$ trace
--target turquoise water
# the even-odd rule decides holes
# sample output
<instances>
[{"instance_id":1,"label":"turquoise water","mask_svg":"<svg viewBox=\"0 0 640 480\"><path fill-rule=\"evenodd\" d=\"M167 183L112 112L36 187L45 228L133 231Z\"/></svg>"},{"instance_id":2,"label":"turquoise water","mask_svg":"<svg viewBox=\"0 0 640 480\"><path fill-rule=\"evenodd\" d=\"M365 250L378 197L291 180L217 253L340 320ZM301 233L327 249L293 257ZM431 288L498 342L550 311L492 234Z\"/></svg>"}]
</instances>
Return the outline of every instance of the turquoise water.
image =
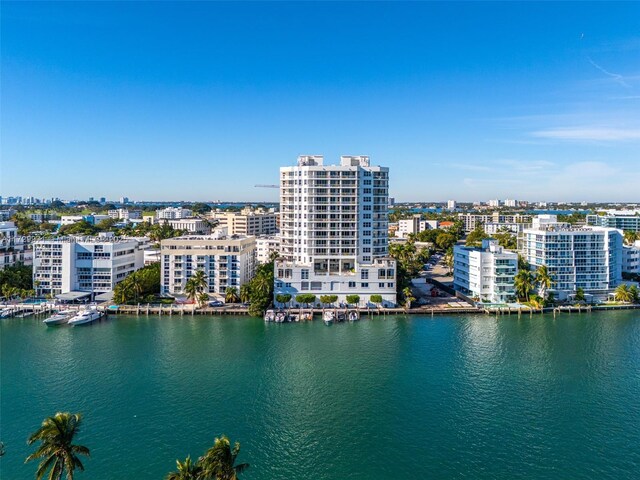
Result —
<instances>
[{"instance_id":1,"label":"turquoise water","mask_svg":"<svg viewBox=\"0 0 640 480\"><path fill-rule=\"evenodd\" d=\"M485 316L397 317L326 326L321 322L278 325L241 317L115 317L87 327L46 328L33 318L4 320L0 324L1 354L0 438L6 444L6 455L0 459L1 479L32 479L36 465L21 463L30 450L24 442L45 416L60 410L84 413L86 422L77 442L90 446L92 455L79 479L159 479L174 467L175 458L200 455L221 432L242 443L241 461L251 462L246 479L631 479L640 477L640 312L612 312L575 315L494 318Z\"/></svg>"}]
</instances>

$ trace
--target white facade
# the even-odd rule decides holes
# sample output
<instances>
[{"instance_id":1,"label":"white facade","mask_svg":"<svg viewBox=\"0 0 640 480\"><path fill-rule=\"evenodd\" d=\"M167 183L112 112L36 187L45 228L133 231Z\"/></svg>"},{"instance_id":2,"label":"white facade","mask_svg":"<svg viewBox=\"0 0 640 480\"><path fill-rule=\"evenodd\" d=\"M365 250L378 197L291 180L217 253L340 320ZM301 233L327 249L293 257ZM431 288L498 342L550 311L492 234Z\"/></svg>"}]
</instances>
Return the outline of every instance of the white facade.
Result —
<instances>
[{"instance_id":1,"label":"white facade","mask_svg":"<svg viewBox=\"0 0 640 480\"><path fill-rule=\"evenodd\" d=\"M622 253L622 272L627 273L636 274L640 274L640 241L636 241L633 246L628 246L624 245Z\"/></svg>"},{"instance_id":2,"label":"white facade","mask_svg":"<svg viewBox=\"0 0 640 480\"><path fill-rule=\"evenodd\" d=\"M72 291L93 292L109 292L128 275L143 267L143 247L149 240L145 238L134 238L118 239L102 237L62 237L49 240L40 240L33 243L33 280L37 295L55 295Z\"/></svg>"},{"instance_id":3,"label":"white facade","mask_svg":"<svg viewBox=\"0 0 640 480\"><path fill-rule=\"evenodd\" d=\"M193 212L191 210L183 208L167 207L168 208L156 210L156 219L179 219L188 218L193 216Z\"/></svg>"},{"instance_id":4,"label":"white facade","mask_svg":"<svg viewBox=\"0 0 640 480\"><path fill-rule=\"evenodd\" d=\"M60 224L61 226L70 225L81 221L84 220L84 216L80 215L63 215L60 220Z\"/></svg>"},{"instance_id":5,"label":"white facade","mask_svg":"<svg viewBox=\"0 0 640 480\"><path fill-rule=\"evenodd\" d=\"M561 299L581 288L588 294L604 294L618 285L621 279L623 247L623 239L622 232L615 229L595 227L574 228L566 224L552 222L554 216L545 216L541 218L534 218L534 227L524 230L520 247L521 253L530 265L535 268L545 265L555 282L550 291L557 293L557 297Z\"/></svg>"},{"instance_id":6,"label":"white facade","mask_svg":"<svg viewBox=\"0 0 640 480\"><path fill-rule=\"evenodd\" d=\"M311 293L317 295L337 295L340 302L346 302L346 295L360 295L360 305L366 305L373 294L382 295L385 305L396 305L395 260L388 257L388 168L370 165L368 156L342 156L340 165L324 165L323 156L300 156L296 167L281 167L281 257L275 263L275 294L290 294L294 297L301 293Z\"/></svg>"},{"instance_id":7,"label":"white facade","mask_svg":"<svg viewBox=\"0 0 640 480\"><path fill-rule=\"evenodd\" d=\"M187 280L198 270L203 270L207 279L207 286L206 293L224 295L227 288L232 287L239 289L241 285L251 280L255 273L256 261L256 242L254 237L236 236L227 235L226 229L218 229L210 235L191 235L164 240L161 243L161 292L167 294L183 294Z\"/></svg>"},{"instance_id":8,"label":"white facade","mask_svg":"<svg viewBox=\"0 0 640 480\"><path fill-rule=\"evenodd\" d=\"M270 258L274 253L279 255L281 246L281 238L278 236L261 236L256 238L257 258L257 262L261 264L268 263Z\"/></svg>"},{"instance_id":9,"label":"white facade","mask_svg":"<svg viewBox=\"0 0 640 480\"><path fill-rule=\"evenodd\" d=\"M517 200L513 199L505 199L504 202L504 206L507 207L517 207L518 203Z\"/></svg>"},{"instance_id":10,"label":"white facade","mask_svg":"<svg viewBox=\"0 0 640 480\"><path fill-rule=\"evenodd\" d=\"M124 220L134 219L138 219L142 218L142 212L138 210L130 210L122 208L118 208L120 209L108 210L108 214L110 218Z\"/></svg>"},{"instance_id":11,"label":"white facade","mask_svg":"<svg viewBox=\"0 0 640 480\"><path fill-rule=\"evenodd\" d=\"M500 201L499 199L493 199L488 201L488 205L491 207L499 207L501 202Z\"/></svg>"},{"instance_id":12,"label":"white facade","mask_svg":"<svg viewBox=\"0 0 640 480\"><path fill-rule=\"evenodd\" d=\"M514 278L518 270L518 256L516 252L505 250L493 239L483 240L481 248L477 248L455 245L454 250L454 288L467 296L476 297L485 302L496 303L507 303L516 299L514 284Z\"/></svg>"},{"instance_id":13,"label":"white facade","mask_svg":"<svg viewBox=\"0 0 640 480\"><path fill-rule=\"evenodd\" d=\"M7 266L12 266L18 263L29 264L28 252L25 251L24 237L18 235L18 230L14 222L6 221L8 222L0 222L0 270Z\"/></svg>"},{"instance_id":14,"label":"white facade","mask_svg":"<svg viewBox=\"0 0 640 480\"><path fill-rule=\"evenodd\" d=\"M491 235L502 232L506 230L514 234L517 234L523 232L525 228L529 227L530 225L522 223L504 223L488 222L482 225L484 230L488 235Z\"/></svg>"},{"instance_id":15,"label":"white facade","mask_svg":"<svg viewBox=\"0 0 640 480\"><path fill-rule=\"evenodd\" d=\"M457 207L457 202L454 200L448 200L447 205L447 209L451 211L455 210Z\"/></svg>"},{"instance_id":16,"label":"white facade","mask_svg":"<svg viewBox=\"0 0 640 480\"><path fill-rule=\"evenodd\" d=\"M193 234L198 234L207 235L211 233L211 228L210 224L206 221L199 218L185 218L187 219L162 220L158 222L161 224L166 223L172 227L176 230L185 230Z\"/></svg>"}]
</instances>

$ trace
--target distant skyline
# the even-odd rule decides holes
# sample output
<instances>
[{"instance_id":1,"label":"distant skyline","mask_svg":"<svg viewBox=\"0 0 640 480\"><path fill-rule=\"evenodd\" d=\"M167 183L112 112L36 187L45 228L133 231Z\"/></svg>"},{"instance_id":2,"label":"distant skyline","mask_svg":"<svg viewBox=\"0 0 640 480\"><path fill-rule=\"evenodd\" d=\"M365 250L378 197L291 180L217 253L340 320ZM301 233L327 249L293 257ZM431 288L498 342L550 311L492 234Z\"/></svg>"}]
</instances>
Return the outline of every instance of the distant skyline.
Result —
<instances>
[{"instance_id":1,"label":"distant skyline","mask_svg":"<svg viewBox=\"0 0 640 480\"><path fill-rule=\"evenodd\" d=\"M372 163L390 167L390 195L398 201L485 201L493 198L538 201L640 202L640 2L354 3L179 3L161 2L67 3L1 2L0 136L0 195L75 198L101 197L177 201L277 201L277 190L254 188L255 184L278 184L280 166L293 165L300 154L323 154L327 163L337 163L341 154L370 155Z\"/></svg>"}]
</instances>

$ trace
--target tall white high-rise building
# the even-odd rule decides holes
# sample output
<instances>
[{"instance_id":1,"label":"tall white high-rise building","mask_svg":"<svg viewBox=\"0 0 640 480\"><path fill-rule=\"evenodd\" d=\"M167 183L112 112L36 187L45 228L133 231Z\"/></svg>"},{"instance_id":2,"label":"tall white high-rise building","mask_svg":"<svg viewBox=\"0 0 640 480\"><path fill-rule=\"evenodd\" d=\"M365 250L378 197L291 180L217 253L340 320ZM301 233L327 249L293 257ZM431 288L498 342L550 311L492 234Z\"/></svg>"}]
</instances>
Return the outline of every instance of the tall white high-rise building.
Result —
<instances>
[{"instance_id":1,"label":"tall white high-rise building","mask_svg":"<svg viewBox=\"0 0 640 480\"><path fill-rule=\"evenodd\" d=\"M372 294L382 295L385 305L396 305L396 261L388 256L388 192L389 172L387 167L371 166L368 156L342 156L339 165L324 165L323 156L300 156L297 166L280 168L281 202L281 257L275 262L275 294L290 294L294 297L301 293L312 293L316 295L337 295L340 302L346 302L346 295L360 295L360 305L368 304Z\"/></svg>"},{"instance_id":2,"label":"tall white high-rise building","mask_svg":"<svg viewBox=\"0 0 640 480\"><path fill-rule=\"evenodd\" d=\"M457 202L454 200L448 200L447 203L447 209L452 211L456 209L457 207Z\"/></svg>"}]
</instances>

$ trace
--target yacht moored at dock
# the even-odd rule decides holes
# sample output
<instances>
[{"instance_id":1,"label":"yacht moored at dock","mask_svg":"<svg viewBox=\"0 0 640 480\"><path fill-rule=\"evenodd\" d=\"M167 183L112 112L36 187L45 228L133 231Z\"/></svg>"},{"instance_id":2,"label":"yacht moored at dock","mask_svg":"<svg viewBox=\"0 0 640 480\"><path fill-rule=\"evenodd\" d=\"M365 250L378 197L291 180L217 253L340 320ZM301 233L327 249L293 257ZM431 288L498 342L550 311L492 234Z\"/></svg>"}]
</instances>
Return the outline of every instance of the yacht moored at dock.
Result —
<instances>
[{"instance_id":1,"label":"yacht moored at dock","mask_svg":"<svg viewBox=\"0 0 640 480\"><path fill-rule=\"evenodd\" d=\"M87 309L82 311L75 316L69 319L68 322L69 325L78 325L87 324L92 322L100 318L103 314L99 311L95 309Z\"/></svg>"},{"instance_id":2,"label":"yacht moored at dock","mask_svg":"<svg viewBox=\"0 0 640 480\"><path fill-rule=\"evenodd\" d=\"M333 311L329 310L328 310L323 313L323 320L325 323L326 324L330 324L334 322L335 318L335 314Z\"/></svg>"},{"instance_id":3,"label":"yacht moored at dock","mask_svg":"<svg viewBox=\"0 0 640 480\"><path fill-rule=\"evenodd\" d=\"M42 321L46 326L57 325L68 323L69 319L78 312L71 310L62 310L49 317Z\"/></svg>"}]
</instances>

